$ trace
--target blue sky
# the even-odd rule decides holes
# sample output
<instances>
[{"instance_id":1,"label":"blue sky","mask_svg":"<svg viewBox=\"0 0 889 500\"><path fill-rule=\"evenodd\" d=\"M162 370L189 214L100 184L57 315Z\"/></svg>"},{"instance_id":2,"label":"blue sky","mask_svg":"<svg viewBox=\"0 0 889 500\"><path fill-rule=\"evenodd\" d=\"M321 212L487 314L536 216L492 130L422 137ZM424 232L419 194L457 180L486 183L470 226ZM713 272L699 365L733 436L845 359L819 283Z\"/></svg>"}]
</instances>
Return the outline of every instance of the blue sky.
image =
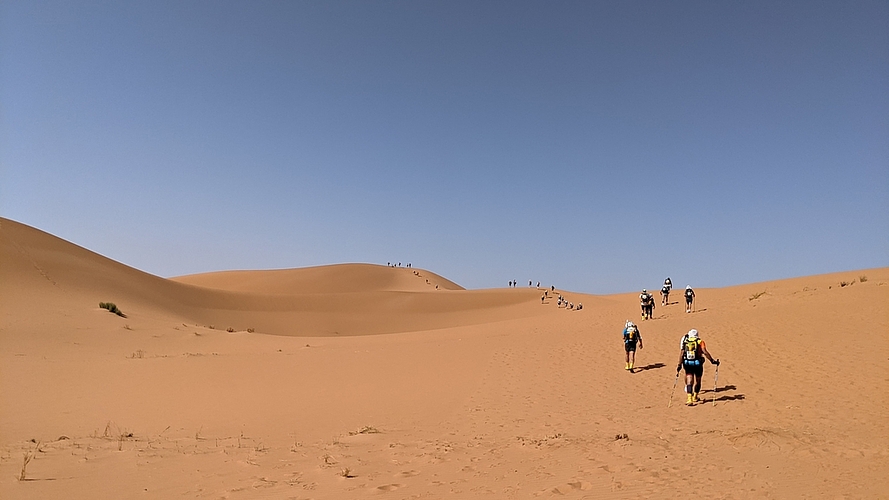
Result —
<instances>
[{"instance_id":1,"label":"blue sky","mask_svg":"<svg viewBox=\"0 0 889 500\"><path fill-rule=\"evenodd\" d=\"M654 288L669 274L679 286L717 286L889 265L889 5L885 2L54 2L12 0L0 6L0 214L44 230L139 269L166 277L213 270L284 268L347 262L411 262L471 288L499 287L516 278L595 294Z\"/></svg>"}]
</instances>

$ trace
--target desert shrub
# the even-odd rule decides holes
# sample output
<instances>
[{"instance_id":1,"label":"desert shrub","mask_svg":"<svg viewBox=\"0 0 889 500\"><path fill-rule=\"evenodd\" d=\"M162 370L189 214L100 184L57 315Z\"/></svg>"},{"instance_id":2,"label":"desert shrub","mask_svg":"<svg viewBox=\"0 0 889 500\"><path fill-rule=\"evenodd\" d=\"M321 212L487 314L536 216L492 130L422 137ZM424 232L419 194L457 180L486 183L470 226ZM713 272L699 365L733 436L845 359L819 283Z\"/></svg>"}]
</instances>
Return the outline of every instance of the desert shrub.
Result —
<instances>
[{"instance_id":1,"label":"desert shrub","mask_svg":"<svg viewBox=\"0 0 889 500\"><path fill-rule=\"evenodd\" d=\"M756 300L767 293L764 291L753 294L747 299L750 301Z\"/></svg>"},{"instance_id":2,"label":"desert shrub","mask_svg":"<svg viewBox=\"0 0 889 500\"><path fill-rule=\"evenodd\" d=\"M100 302L99 307L107 310L112 313L124 318L127 316L113 303L107 302Z\"/></svg>"},{"instance_id":3,"label":"desert shrub","mask_svg":"<svg viewBox=\"0 0 889 500\"><path fill-rule=\"evenodd\" d=\"M230 327L229 327L225 330L229 333L231 333L235 332L234 328Z\"/></svg>"},{"instance_id":4,"label":"desert shrub","mask_svg":"<svg viewBox=\"0 0 889 500\"><path fill-rule=\"evenodd\" d=\"M859 281L862 283L866 282L867 281L867 277L866 275L862 275L859 277Z\"/></svg>"}]
</instances>

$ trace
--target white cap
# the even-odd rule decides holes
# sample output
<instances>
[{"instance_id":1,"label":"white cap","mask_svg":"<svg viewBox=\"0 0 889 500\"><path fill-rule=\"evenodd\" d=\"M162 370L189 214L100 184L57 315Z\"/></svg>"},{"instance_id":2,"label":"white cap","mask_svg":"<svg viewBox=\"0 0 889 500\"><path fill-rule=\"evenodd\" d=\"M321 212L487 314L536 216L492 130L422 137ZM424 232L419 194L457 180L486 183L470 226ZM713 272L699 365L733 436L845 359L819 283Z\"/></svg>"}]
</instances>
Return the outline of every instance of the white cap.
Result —
<instances>
[{"instance_id":1,"label":"white cap","mask_svg":"<svg viewBox=\"0 0 889 500\"><path fill-rule=\"evenodd\" d=\"M691 289L691 286L689 285L687 285L686 289Z\"/></svg>"},{"instance_id":2,"label":"white cap","mask_svg":"<svg viewBox=\"0 0 889 500\"><path fill-rule=\"evenodd\" d=\"M697 338L698 336L698 332L696 329L692 329L687 333L688 337L693 338Z\"/></svg>"},{"instance_id":3,"label":"white cap","mask_svg":"<svg viewBox=\"0 0 889 500\"><path fill-rule=\"evenodd\" d=\"M636 326L635 325L632 321L627 321L626 326L627 328Z\"/></svg>"}]
</instances>

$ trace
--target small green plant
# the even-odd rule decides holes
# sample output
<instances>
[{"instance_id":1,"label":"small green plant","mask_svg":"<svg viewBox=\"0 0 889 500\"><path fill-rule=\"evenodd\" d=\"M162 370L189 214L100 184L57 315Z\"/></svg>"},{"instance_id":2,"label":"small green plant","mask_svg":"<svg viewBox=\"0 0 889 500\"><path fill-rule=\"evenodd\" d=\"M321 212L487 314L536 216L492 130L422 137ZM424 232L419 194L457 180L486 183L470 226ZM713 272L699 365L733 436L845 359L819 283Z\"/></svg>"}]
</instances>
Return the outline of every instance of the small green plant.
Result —
<instances>
[{"instance_id":1,"label":"small green plant","mask_svg":"<svg viewBox=\"0 0 889 500\"><path fill-rule=\"evenodd\" d=\"M98 307L108 310L108 311L126 319L126 315L113 303L100 302Z\"/></svg>"},{"instance_id":2,"label":"small green plant","mask_svg":"<svg viewBox=\"0 0 889 500\"><path fill-rule=\"evenodd\" d=\"M752 301L757 299L766 294L765 290L761 292L751 295L748 299L750 301Z\"/></svg>"},{"instance_id":3,"label":"small green plant","mask_svg":"<svg viewBox=\"0 0 889 500\"><path fill-rule=\"evenodd\" d=\"M867 277L866 275L863 275L859 276L859 280L862 284L863 283L867 281Z\"/></svg>"}]
</instances>

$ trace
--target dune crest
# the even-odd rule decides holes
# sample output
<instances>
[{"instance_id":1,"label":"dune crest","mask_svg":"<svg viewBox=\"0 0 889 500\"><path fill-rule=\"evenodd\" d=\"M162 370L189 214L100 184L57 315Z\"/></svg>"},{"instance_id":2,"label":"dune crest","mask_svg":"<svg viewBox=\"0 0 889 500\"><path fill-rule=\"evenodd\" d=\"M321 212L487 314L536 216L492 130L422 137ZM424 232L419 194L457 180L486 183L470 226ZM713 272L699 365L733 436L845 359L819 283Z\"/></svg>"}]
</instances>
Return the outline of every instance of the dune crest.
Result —
<instances>
[{"instance_id":1,"label":"dune crest","mask_svg":"<svg viewBox=\"0 0 889 500\"><path fill-rule=\"evenodd\" d=\"M176 317L183 322L279 335L320 336L330 335L349 336L437 329L499 321L539 313L523 306L538 299L537 291L467 291L452 281L422 269L365 264L346 264L297 269L258 271L225 271L165 279L137 270L39 230L8 219L0 219L0 277L4 284L0 294L7 321L15 321L27 303L38 300L58 313L78 314L95 307L99 302L113 301L126 312L158 312Z\"/></svg>"}]
</instances>

